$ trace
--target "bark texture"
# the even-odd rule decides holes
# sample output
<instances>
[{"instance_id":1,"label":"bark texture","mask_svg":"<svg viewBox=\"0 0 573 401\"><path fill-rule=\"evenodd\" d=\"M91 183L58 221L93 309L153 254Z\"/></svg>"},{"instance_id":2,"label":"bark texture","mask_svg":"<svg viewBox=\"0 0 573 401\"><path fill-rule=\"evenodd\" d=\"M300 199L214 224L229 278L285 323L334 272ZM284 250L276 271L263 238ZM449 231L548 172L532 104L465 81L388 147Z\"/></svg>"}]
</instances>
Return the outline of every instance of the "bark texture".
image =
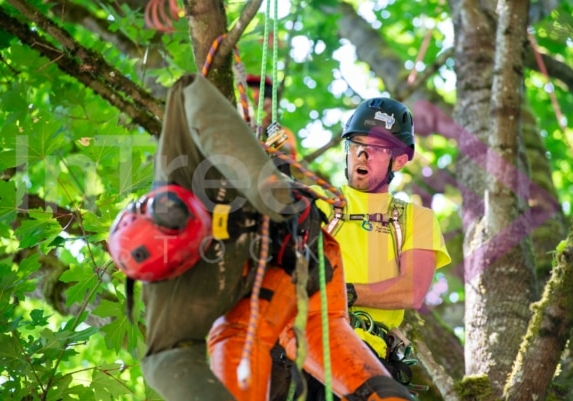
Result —
<instances>
[{"instance_id":1,"label":"bark texture","mask_svg":"<svg viewBox=\"0 0 573 401\"><path fill-rule=\"evenodd\" d=\"M551 187L541 187L529 178L529 164L524 151L524 133L522 121L523 50L528 48L526 38L528 4L524 2L506 2L471 4L462 2L451 3L455 15L456 47L456 69L458 80L458 101L455 118L465 130L460 139L461 156L458 165L458 179L462 184L464 207L462 214L463 225L467 231L464 250L466 290L466 341L465 345L466 377L459 390L463 399L473 399L481 393L483 399L502 398L508 372L513 368L516 381L532 385L527 389L517 389L515 384L507 384L513 391L511 399L531 399L532 394L545 396L550 380L546 382L532 371L526 374L523 365L515 366L514 361L519 350L517 343L524 334L531 315L529 306L537 297L532 248L529 235L533 229L551 221L555 213L555 203L550 201ZM562 353L565 344L558 341L550 341L558 350L551 355ZM557 362L551 360L547 365L550 377ZM530 205L537 206L535 220L531 214Z\"/></svg>"},{"instance_id":2,"label":"bark texture","mask_svg":"<svg viewBox=\"0 0 573 401\"><path fill-rule=\"evenodd\" d=\"M520 348L520 352L515 362L504 393L504 400L523 401L534 399L542 400L547 399L555 371L566 344L570 339L573 326L573 311L570 306L573 305L573 256L573 230L571 230L567 239L562 241L555 256L555 265L550 279L545 287L544 293L540 301L532 305L534 314ZM570 384L555 390L557 396L567 399L570 388Z\"/></svg>"}]
</instances>

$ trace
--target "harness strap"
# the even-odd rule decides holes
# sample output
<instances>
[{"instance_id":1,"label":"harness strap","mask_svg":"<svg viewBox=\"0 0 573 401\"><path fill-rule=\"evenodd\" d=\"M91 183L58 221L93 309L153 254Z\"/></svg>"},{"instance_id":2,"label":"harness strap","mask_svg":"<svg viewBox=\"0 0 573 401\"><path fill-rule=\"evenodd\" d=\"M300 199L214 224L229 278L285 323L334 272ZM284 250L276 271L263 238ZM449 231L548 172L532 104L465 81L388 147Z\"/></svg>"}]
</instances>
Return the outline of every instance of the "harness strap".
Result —
<instances>
[{"instance_id":1,"label":"harness strap","mask_svg":"<svg viewBox=\"0 0 573 401\"><path fill-rule=\"evenodd\" d=\"M399 219L401 215L399 211L398 212L398 207L395 206L392 211L393 217L392 222L394 229L392 232L393 236L396 254L396 261L398 266L399 272L401 269L401 257L403 241L402 228L399 222ZM402 213L406 213L404 209L402 209Z\"/></svg>"},{"instance_id":2,"label":"harness strap","mask_svg":"<svg viewBox=\"0 0 573 401\"><path fill-rule=\"evenodd\" d=\"M333 217L329 223L326 228L326 230L329 234L333 235L337 232L339 228L339 224L343 219L344 214L343 213L343 209L336 207L334 209L334 213Z\"/></svg>"},{"instance_id":3,"label":"harness strap","mask_svg":"<svg viewBox=\"0 0 573 401\"><path fill-rule=\"evenodd\" d=\"M400 214L393 214L392 218L385 219L385 214L379 213L374 213L372 214L343 214L340 216L341 220L346 221L365 221L372 222L381 223L385 225L394 221L396 215L396 221Z\"/></svg>"},{"instance_id":4,"label":"harness strap","mask_svg":"<svg viewBox=\"0 0 573 401\"><path fill-rule=\"evenodd\" d=\"M362 227L367 230L372 230L372 223L377 223L391 227L390 232L393 239L398 269L400 269L400 260L404 238L404 234L402 225L404 224L407 202L393 197L391 201L388 209L390 213L385 214L381 213L365 214L349 214L345 213L345 208L334 207L330 221L326 227L327 232L334 236L338 231L344 221L362 221ZM391 213L391 217L386 218L386 216Z\"/></svg>"}]
</instances>

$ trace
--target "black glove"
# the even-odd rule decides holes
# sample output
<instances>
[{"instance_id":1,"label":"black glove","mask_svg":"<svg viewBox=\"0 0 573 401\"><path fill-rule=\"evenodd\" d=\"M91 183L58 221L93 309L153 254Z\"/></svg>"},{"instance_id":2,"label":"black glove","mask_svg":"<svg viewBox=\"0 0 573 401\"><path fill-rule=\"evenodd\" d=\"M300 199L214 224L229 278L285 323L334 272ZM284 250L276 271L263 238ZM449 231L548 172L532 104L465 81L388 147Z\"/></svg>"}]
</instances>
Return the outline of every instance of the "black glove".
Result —
<instances>
[{"instance_id":1,"label":"black glove","mask_svg":"<svg viewBox=\"0 0 573 401\"><path fill-rule=\"evenodd\" d=\"M354 305L357 299L357 294L354 285L355 284L349 283L346 284L347 298L347 305L349 308Z\"/></svg>"}]
</instances>

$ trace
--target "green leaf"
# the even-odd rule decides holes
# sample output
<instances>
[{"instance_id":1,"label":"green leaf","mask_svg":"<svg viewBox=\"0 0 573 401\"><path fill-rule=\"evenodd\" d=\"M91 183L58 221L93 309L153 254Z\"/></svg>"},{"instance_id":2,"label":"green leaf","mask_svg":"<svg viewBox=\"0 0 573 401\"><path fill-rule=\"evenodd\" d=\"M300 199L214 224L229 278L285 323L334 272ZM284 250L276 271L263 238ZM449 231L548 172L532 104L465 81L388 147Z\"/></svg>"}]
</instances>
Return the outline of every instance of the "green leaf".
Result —
<instances>
[{"instance_id":1,"label":"green leaf","mask_svg":"<svg viewBox=\"0 0 573 401\"><path fill-rule=\"evenodd\" d=\"M12 335L6 334L0 334L0 365L11 369L15 369L22 364L22 350L20 345L16 339Z\"/></svg>"},{"instance_id":2,"label":"green leaf","mask_svg":"<svg viewBox=\"0 0 573 401\"><path fill-rule=\"evenodd\" d=\"M67 283L76 282L65 291L66 297L66 305L69 306L75 303L82 303L85 301L85 297L92 293L93 290L100 285L100 280L97 274L90 268L83 266L75 265L71 265L69 269L60 276L60 281Z\"/></svg>"},{"instance_id":3,"label":"green leaf","mask_svg":"<svg viewBox=\"0 0 573 401\"><path fill-rule=\"evenodd\" d=\"M69 143L62 129L61 122L44 112L40 112L38 118L34 119L32 126L32 131L26 135L25 141L27 146L26 151L27 162L30 164L39 162L46 163L50 166L55 166L65 149L69 148Z\"/></svg>"},{"instance_id":4,"label":"green leaf","mask_svg":"<svg viewBox=\"0 0 573 401\"><path fill-rule=\"evenodd\" d=\"M61 232L61 226L52 217L51 209L49 206L45 212L43 209L28 210L31 219L22 221L20 226L16 229L15 234L20 238L20 248L26 248L34 246L45 241L52 242Z\"/></svg>"},{"instance_id":5,"label":"green leaf","mask_svg":"<svg viewBox=\"0 0 573 401\"><path fill-rule=\"evenodd\" d=\"M49 316L44 316L44 310L36 309L35 309L30 312L30 316L31 320L29 323L29 327L32 328L39 326L45 326L48 324L48 320Z\"/></svg>"},{"instance_id":6,"label":"green leaf","mask_svg":"<svg viewBox=\"0 0 573 401\"><path fill-rule=\"evenodd\" d=\"M89 327L87 328L82 330L76 331L68 337L69 341L73 342L77 342L86 341L88 340L100 330L96 327Z\"/></svg>"},{"instance_id":7,"label":"green leaf","mask_svg":"<svg viewBox=\"0 0 573 401\"><path fill-rule=\"evenodd\" d=\"M6 264L0 263L0 308L6 308L5 313L8 312L9 305L11 305L13 299L26 299L25 293L31 291L36 287L36 283L27 277L20 277L21 272L14 272L10 266ZM10 322L11 327L15 322ZM4 328L1 325L0 328ZM8 326L6 329L9 330Z\"/></svg>"},{"instance_id":8,"label":"green leaf","mask_svg":"<svg viewBox=\"0 0 573 401\"><path fill-rule=\"evenodd\" d=\"M18 211L18 207L22 202L22 195L18 196L15 183L12 181L8 181L0 180L0 221L7 224L11 223L17 215Z\"/></svg>"},{"instance_id":9,"label":"green leaf","mask_svg":"<svg viewBox=\"0 0 573 401\"><path fill-rule=\"evenodd\" d=\"M64 383L57 385L62 386L63 390L61 394L62 396L61 401L75 401L79 400L84 401L96 401L95 395L93 390L89 387L82 385L71 385L65 389L63 386Z\"/></svg>"},{"instance_id":10,"label":"green leaf","mask_svg":"<svg viewBox=\"0 0 573 401\"><path fill-rule=\"evenodd\" d=\"M125 310L125 305L118 302L111 302L103 299L101 303L92 313L102 317L114 317L113 321L100 329L105 335L105 341L109 348L114 349L117 353L124 347L130 350L134 350L137 346L138 339L141 338L141 333L138 327L129 321L128 317Z\"/></svg>"},{"instance_id":11,"label":"green leaf","mask_svg":"<svg viewBox=\"0 0 573 401\"><path fill-rule=\"evenodd\" d=\"M91 387L94 391L98 400L109 400L111 401L119 399L124 395L129 395L133 392L116 376L120 371L121 365L117 364L109 364L111 365L101 366L93 371Z\"/></svg>"},{"instance_id":12,"label":"green leaf","mask_svg":"<svg viewBox=\"0 0 573 401\"><path fill-rule=\"evenodd\" d=\"M30 279L30 275L34 273L42 267L39 261L40 256L38 253L34 253L29 256L25 258L19 263L17 273L22 279Z\"/></svg>"},{"instance_id":13,"label":"green leaf","mask_svg":"<svg viewBox=\"0 0 573 401\"><path fill-rule=\"evenodd\" d=\"M71 375L64 375L58 379L59 380L54 381L48 393L47 401L52 401L63 400L64 393L68 390L73 378Z\"/></svg>"},{"instance_id":14,"label":"green leaf","mask_svg":"<svg viewBox=\"0 0 573 401\"><path fill-rule=\"evenodd\" d=\"M0 102L2 105L3 111L8 112L18 112L27 107L27 101L23 96L21 88L19 85L15 85L14 87L9 90L5 90L0 95Z\"/></svg>"}]
</instances>

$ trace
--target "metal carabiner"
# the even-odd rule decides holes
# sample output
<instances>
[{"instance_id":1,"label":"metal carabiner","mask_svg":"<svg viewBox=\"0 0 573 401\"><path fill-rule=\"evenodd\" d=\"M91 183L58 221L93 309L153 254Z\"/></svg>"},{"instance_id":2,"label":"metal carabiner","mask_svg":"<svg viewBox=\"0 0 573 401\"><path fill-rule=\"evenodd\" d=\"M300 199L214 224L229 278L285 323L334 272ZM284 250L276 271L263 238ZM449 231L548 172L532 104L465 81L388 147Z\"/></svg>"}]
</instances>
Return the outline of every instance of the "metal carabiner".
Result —
<instances>
[{"instance_id":1,"label":"metal carabiner","mask_svg":"<svg viewBox=\"0 0 573 401\"><path fill-rule=\"evenodd\" d=\"M367 220L363 220L362 224L362 228L366 230L367 231L372 231L373 227L372 223L371 223Z\"/></svg>"},{"instance_id":2,"label":"metal carabiner","mask_svg":"<svg viewBox=\"0 0 573 401\"><path fill-rule=\"evenodd\" d=\"M374 326L374 322L371 316L367 312L361 311L356 311L352 313L359 318L364 318L365 320L366 321L362 320L367 326L367 328L363 327L361 327L369 333L373 334Z\"/></svg>"}]
</instances>

